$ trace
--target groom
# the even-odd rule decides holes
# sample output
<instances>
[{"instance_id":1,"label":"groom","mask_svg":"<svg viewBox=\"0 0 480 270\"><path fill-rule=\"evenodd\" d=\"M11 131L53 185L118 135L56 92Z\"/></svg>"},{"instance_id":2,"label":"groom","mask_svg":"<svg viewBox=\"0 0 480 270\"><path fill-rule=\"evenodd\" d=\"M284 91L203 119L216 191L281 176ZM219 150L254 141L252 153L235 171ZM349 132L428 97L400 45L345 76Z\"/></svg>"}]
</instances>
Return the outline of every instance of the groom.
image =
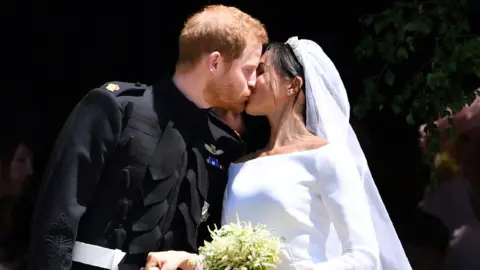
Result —
<instances>
[{"instance_id":1,"label":"groom","mask_svg":"<svg viewBox=\"0 0 480 270\"><path fill-rule=\"evenodd\" d=\"M151 251L174 250L196 251L198 238L202 238L207 225L219 222L229 163L242 155L244 146L238 134L209 108L220 108L237 113L241 111L256 80L256 68L259 62L263 45L268 41L266 30L259 21L233 7L216 5L207 7L187 20L179 38L179 55L175 73L154 86L117 82L111 82L89 92L74 109L59 135L43 180L32 225L32 235L28 269L42 270L73 269L137 269L145 264L146 254Z\"/></svg>"}]
</instances>

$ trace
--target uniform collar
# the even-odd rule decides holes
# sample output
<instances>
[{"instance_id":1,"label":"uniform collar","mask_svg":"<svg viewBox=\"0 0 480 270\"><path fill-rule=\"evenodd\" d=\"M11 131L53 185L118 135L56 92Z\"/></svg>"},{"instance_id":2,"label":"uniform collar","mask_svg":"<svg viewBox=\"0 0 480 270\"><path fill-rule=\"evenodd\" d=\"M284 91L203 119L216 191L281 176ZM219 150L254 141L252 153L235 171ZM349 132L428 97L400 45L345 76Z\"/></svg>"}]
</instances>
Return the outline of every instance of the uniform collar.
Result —
<instances>
[{"instance_id":1,"label":"uniform collar","mask_svg":"<svg viewBox=\"0 0 480 270\"><path fill-rule=\"evenodd\" d=\"M215 139L225 136L238 142L243 143L239 135L229 126L216 116L213 110L200 108L186 97L174 83L171 77L167 77L153 86L153 90L158 101L162 102L163 105L167 106L175 119L179 120L182 122L195 126L200 129L208 128L210 131L215 130L210 127L211 123L224 131L216 134L218 132L212 132ZM208 121L209 125L205 125Z\"/></svg>"},{"instance_id":2,"label":"uniform collar","mask_svg":"<svg viewBox=\"0 0 480 270\"><path fill-rule=\"evenodd\" d=\"M153 90L160 99L156 99L158 100L168 107L173 114L175 118L180 119L184 119L193 122L201 123L208 115L208 109L204 109L200 108L186 97L174 83L171 77L167 77L162 80L158 83L153 86Z\"/></svg>"}]
</instances>

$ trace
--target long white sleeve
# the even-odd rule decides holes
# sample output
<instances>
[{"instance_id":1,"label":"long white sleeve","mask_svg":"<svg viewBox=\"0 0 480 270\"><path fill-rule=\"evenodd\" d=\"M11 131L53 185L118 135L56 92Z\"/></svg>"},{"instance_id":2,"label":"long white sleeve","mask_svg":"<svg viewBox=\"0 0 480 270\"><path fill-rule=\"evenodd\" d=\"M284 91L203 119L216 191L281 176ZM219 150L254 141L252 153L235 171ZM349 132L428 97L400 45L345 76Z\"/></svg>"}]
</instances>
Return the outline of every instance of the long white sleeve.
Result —
<instances>
[{"instance_id":1,"label":"long white sleeve","mask_svg":"<svg viewBox=\"0 0 480 270\"><path fill-rule=\"evenodd\" d=\"M336 152L327 159L323 156L317 160L317 166L321 179L318 179L319 190L320 196L323 201L334 227L343 250L343 254L339 257L315 265L314 270L375 270L380 269L379 249L374 228L370 214L368 199L354 160L347 151Z\"/></svg>"}]
</instances>

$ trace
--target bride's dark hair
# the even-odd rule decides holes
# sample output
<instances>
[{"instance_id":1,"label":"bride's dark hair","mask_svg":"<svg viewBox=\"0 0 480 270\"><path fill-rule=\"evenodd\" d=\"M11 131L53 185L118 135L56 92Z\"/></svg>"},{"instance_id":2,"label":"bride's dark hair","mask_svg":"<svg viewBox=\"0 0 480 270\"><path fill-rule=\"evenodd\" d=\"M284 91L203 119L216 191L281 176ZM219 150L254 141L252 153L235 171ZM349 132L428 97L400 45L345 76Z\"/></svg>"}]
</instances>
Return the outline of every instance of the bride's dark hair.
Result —
<instances>
[{"instance_id":1,"label":"bride's dark hair","mask_svg":"<svg viewBox=\"0 0 480 270\"><path fill-rule=\"evenodd\" d=\"M283 43L278 42L274 42L267 45L265 52L268 52L270 55L270 63L274 69L278 71L283 75L292 78L299 76L304 80L304 71L303 67L296 57L293 50L290 45Z\"/></svg>"},{"instance_id":2,"label":"bride's dark hair","mask_svg":"<svg viewBox=\"0 0 480 270\"><path fill-rule=\"evenodd\" d=\"M273 70L278 72L282 75L288 78L292 79L298 76L302 78L303 82L301 89L305 94L305 82L304 71L303 67L297 58L291 46L285 43L273 42L268 44L264 52L269 54L269 63L273 69ZM305 108L303 108L302 113L303 118L305 121ZM296 104L298 98L298 94L295 98L294 105Z\"/></svg>"}]
</instances>

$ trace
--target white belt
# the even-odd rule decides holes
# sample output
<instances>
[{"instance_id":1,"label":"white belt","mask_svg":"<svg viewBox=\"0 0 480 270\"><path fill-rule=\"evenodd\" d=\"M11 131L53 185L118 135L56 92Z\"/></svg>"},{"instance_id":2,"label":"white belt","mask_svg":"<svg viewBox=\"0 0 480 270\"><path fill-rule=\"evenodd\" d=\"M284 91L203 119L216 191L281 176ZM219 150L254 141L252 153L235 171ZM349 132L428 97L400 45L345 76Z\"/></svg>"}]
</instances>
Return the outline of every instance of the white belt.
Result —
<instances>
[{"instance_id":1,"label":"white belt","mask_svg":"<svg viewBox=\"0 0 480 270\"><path fill-rule=\"evenodd\" d=\"M118 265L125 255L126 253L120 250L116 249L110 249L77 241L74 245L72 255L72 260L80 263L105 269L118 270Z\"/></svg>"}]
</instances>

